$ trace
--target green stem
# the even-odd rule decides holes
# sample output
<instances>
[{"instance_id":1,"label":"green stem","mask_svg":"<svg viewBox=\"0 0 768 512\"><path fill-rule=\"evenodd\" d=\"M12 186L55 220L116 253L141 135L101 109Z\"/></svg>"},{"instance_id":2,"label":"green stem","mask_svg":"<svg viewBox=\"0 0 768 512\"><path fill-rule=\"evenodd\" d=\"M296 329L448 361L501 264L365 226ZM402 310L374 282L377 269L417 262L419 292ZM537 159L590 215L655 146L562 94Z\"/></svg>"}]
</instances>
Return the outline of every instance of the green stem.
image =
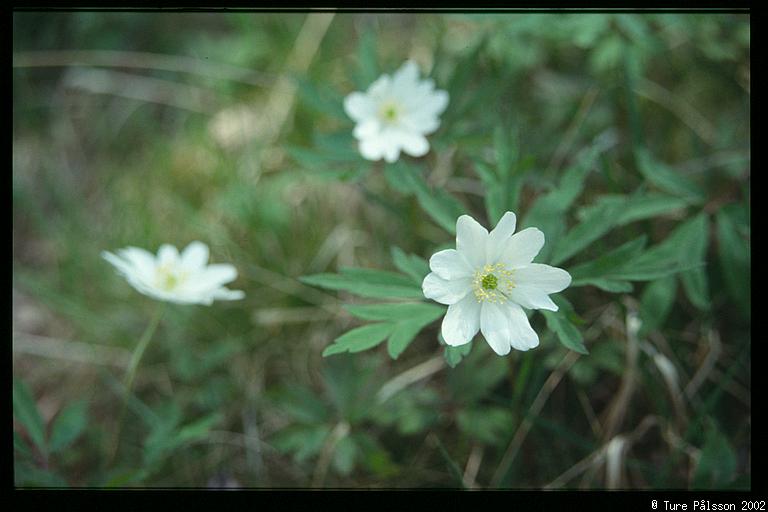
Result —
<instances>
[{"instance_id":1,"label":"green stem","mask_svg":"<svg viewBox=\"0 0 768 512\"><path fill-rule=\"evenodd\" d=\"M163 313L164 308L162 306L157 308L150 322L136 346L132 354L130 362L124 380L124 395L109 458L111 462L117 453L117 449L119 445L120 435L124 418L128 401L130 397L132 386L141 360L145 351L157 328Z\"/></svg>"}]
</instances>

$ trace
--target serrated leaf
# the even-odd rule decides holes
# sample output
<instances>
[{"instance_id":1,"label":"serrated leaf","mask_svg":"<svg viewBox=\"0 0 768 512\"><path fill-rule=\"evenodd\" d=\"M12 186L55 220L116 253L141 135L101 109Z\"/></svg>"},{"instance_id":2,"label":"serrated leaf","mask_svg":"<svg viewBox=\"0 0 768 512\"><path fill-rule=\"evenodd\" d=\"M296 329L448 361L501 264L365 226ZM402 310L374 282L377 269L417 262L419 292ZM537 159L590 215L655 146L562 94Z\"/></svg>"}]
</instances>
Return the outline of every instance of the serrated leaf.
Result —
<instances>
[{"instance_id":1,"label":"serrated leaf","mask_svg":"<svg viewBox=\"0 0 768 512\"><path fill-rule=\"evenodd\" d=\"M397 269L413 278L414 281L420 286L426 276L430 271L428 262L422 258L413 254L405 254L400 248L393 246L391 250L393 261Z\"/></svg>"},{"instance_id":2,"label":"serrated leaf","mask_svg":"<svg viewBox=\"0 0 768 512\"><path fill-rule=\"evenodd\" d=\"M15 417L24 427L35 445L43 454L47 454L47 449L44 423L38 411L37 405L24 381L14 378L13 383L13 412Z\"/></svg>"},{"instance_id":3,"label":"serrated leaf","mask_svg":"<svg viewBox=\"0 0 768 512\"><path fill-rule=\"evenodd\" d=\"M344 352L354 353L366 350L374 347L381 343L390 335L394 328L394 324L390 323L376 323L355 328L339 337L335 339L333 344L327 347L322 353L323 357Z\"/></svg>"},{"instance_id":4,"label":"serrated leaf","mask_svg":"<svg viewBox=\"0 0 768 512\"><path fill-rule=\"evenodd\" d=\"M664 191L675 195L685 199L690 203L695 204L702 203L705 199L705 195L699 186L681 173L655 160L652 156L649 151L643 148L635 149L635 158L638 169L646 179Z\"/></svg>"},{"instance_id":5,"label":"serrated leaf","mask_svg":"<svg viewBox=\"0 0 768 512\"><path fill-rule=\"evenodd\" d=\"M56 452L66 447L81 434L87 422L87 403L84 401L77 401L69 405L60 412L53 422L49 442L49 447L51 452Z\"/></svg>"}]
</instances>

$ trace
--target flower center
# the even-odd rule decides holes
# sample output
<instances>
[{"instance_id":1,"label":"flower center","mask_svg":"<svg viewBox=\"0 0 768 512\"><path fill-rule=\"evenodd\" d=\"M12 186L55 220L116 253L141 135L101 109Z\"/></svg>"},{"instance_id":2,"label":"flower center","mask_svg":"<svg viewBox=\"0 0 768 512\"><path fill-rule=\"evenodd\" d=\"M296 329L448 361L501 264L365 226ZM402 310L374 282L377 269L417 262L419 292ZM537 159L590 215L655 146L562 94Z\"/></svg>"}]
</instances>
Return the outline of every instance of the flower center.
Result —
<instances>
[{"instance_id":1,"label":"flower center","mask_svg":"<svg viewBox=\"0 0 768 512\"><path fill-rule=\"evenodd\" d=\"M171 291L177 287L182 282L186 276L186 272L181 272L167 265L158 267L157 276L158 287L166 291Z\"/></svg>"},{"instance_id":2,"label":"flower center","mask_svg":"<svg viewBox=\"0 0 768 512\"><path fill-rule=\"evenodd\" d=\"M481 303L487 301L493 303L504 303L508 299L507 295L515 286L512 280L513 271L507 270L503 263L497 263L493 265L488 264L476 271L472 282L473 290L477 301Z\"/></svg>"},{"instance_id":3,"label":"flower center","mask_svg":"<svg viewBox=\"0 0 768 512\"><path fill-rule=\"evenodd\" d=\"M498 283L498 279L495 275L491 274L486 274L483 278L481 283L483 288L487 290L493 290L497 288Z\"/></svg>"},{"instance_id":4,"label":"flower center","mask_svg":"<svg viewBox=\"0 0 768 512\"><path fill-rule=\"evenodd\" d=\"M393 124L398 120L400 112L399 106L393 102L388 102L381 106L379 111L380 117L384 123L389 124Z\"/></svg>"}]
</instances>

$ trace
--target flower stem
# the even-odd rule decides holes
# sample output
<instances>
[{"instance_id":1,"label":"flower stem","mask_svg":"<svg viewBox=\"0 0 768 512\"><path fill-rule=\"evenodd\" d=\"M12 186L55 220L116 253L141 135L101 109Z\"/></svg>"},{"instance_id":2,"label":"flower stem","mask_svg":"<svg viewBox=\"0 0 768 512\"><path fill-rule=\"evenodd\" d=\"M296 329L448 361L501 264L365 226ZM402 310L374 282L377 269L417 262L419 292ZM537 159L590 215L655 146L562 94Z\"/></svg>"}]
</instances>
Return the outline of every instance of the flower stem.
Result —
<instances>
[{"instance_id":1,"label":"flower stem","mask_svg":"<svg viewBox=\"0 0 768 512\"><path fill-rule=\"evenodd\" d=\"M132 387L141 359L158 326L163 313L164 308L162 306L157 308L150 322L136 346L132 354L130 362L124 380L124 395L113 440L109 457L110 462L114 459L119 445L120 435L128 401L130 397Z\"/></svg>"}]
</instances>

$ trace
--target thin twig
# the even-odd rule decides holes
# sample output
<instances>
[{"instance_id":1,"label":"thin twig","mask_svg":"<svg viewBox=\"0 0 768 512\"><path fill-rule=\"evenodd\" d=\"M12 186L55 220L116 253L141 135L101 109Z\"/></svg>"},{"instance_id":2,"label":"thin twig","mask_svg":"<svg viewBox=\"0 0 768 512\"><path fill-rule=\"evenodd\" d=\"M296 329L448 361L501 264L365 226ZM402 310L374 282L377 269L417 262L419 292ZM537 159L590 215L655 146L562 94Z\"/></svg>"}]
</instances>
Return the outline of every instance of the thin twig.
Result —
<instances>
[{"instance_id":1,"label":"thin twig","mask_svg":"<svg viewBox=\"0 0 768 512\"><path fill-rule=\"evenodd\" d=\"M406 387L418 381L426 378L440 371L445 365L444 358L442 355L438 355L398 375L391 379L382 386L376 396L377 402L382 403Z\"/></svg>"}]
</instances>

